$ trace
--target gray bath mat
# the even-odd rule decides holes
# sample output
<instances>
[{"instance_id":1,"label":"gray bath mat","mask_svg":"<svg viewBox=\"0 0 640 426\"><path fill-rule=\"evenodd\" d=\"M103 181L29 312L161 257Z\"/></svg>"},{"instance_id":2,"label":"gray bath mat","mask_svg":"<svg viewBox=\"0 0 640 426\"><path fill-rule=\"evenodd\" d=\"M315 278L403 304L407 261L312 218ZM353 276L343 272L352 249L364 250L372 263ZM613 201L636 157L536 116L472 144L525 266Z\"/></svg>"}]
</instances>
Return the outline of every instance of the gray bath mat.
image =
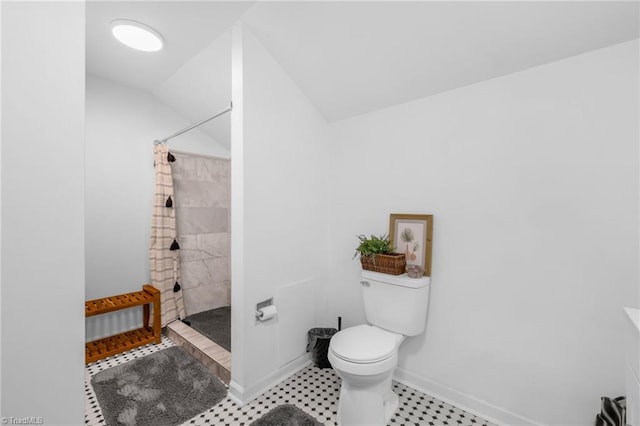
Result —
<instances>
[{"instance_id":1,"label":"gray bath mat","mask_svg":"<svg viewBox=\"0 0 640 426\"><path fill-rule=\"evenodd\" d=\"M184 320L190 322L190 326L216 343L228 351L231 351L231 306L225 306L211 310L202 312L186 317Z\"/></svg>"},{"instance_id":2,"label":"gray bath mat","mask_svg":"<svg viewBox=\"0 0 640 426\"><path fill-rule=\"evenodd\" d=\"M196 415L205 411L222 400L227 394L226 387L200 363L180 347L174 346L108 369L98 373L92 378L91 382L107 425L165 426L178 425Z\"/></svg>"},{"instance_id":3,"label":"gray bath mat","mask_svg":"<svg viewBox=\"0 0 640 426\"><path fill-rule=\"evenodd\" d=\"M251 426L322 426L322 424L306 413L294 405L287 404L281 405L271 410L264 416L251 423Z\"/></svg>"}]
</instances>

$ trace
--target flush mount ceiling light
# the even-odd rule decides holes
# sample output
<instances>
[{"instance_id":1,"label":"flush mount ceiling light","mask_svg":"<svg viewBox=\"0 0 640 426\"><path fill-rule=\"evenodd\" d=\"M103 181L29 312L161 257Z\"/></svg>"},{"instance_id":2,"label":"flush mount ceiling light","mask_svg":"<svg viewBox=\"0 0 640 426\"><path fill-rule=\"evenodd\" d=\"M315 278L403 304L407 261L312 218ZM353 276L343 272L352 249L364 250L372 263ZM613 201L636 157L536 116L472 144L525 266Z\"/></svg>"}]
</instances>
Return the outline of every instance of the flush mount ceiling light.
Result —
<instances>
[{"instance_id":1,"label":"flush mount ceiling light","mask_svg":"<svg viewBox=\"0 0 640 426\"><path fill-rule=\"evenodd\" d=\"M119 19L111 22L111 29L114 37L124 44L134 49L149 52L159 51L163 46L163 40L161 35L151 27L135 21L123 19Z\"/></svg>"}]
</instances>

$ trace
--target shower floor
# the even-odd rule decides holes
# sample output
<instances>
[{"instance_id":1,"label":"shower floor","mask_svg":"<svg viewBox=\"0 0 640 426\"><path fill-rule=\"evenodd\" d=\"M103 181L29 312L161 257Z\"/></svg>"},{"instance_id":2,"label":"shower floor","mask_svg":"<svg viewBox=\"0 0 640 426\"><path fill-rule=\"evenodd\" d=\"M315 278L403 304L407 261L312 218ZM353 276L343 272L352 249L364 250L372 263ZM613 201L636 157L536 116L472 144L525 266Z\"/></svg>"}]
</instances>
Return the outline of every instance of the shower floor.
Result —
<instances>
[{"instance_id":1,"label":"shower floor","mask_svg":"<svg viewBox=\"0 0 640 426\"><path fill-rule=\"evenodd\" d=\"M194 314L186 317L185 320L189 322L191 327L230 352L231 350L231 306L225 306L219 308Z\"/></svg>"}]
</instances>

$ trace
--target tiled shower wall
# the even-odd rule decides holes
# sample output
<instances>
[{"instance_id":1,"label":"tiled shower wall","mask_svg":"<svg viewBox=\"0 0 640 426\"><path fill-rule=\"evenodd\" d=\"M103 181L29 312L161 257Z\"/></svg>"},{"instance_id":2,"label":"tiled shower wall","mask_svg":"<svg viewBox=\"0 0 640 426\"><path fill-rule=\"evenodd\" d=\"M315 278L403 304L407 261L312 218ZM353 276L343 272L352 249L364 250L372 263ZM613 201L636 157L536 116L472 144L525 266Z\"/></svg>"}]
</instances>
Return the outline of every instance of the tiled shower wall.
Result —
<instances>
[{"instance_id":1,"label":"tiled shower wall","mask_svg":"<svg viewBox=\"0 0 640 426\"><path fill-rule=\"evenodd\" d=\"M184 302L187 315L230 305L230 163L229 159L210 157L171 151L177 160L171 164L174 183L176 222L180 251L181 285L183 289Z\"/></svg>"}]
</instances>

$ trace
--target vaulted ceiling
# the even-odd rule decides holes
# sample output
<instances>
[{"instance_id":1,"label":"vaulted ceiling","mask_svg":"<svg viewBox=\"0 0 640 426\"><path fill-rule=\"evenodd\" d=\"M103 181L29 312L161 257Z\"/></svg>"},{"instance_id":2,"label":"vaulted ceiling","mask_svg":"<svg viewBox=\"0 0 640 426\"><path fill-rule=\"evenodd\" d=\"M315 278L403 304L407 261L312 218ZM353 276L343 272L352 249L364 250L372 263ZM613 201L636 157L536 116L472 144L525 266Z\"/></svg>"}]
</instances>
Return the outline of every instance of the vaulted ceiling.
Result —
<instances>
[{"instance_id":1,"label":"vaulted ceiling","mask_svg":"<svg viewBox=\"0 0 640 426\"><path fill-rule=\"evenodd\" d=\"M230 41L228 29L240 19L258 38L329 122L339 120L533 67L639 37L639 2L568 2L396 1L286 1L282 2L162 1L109 2L87 2L87 73L152 93L190 120L197 121L225 107L230 102ZM166 49L157 53L138 53L121 45L109 34L109 23L116 18L128 18L143 22L159 31L166 39ZM227 119L203 127L205 131L224 145L229 144L229 124Z\"/></svg>"}]
</instances>

